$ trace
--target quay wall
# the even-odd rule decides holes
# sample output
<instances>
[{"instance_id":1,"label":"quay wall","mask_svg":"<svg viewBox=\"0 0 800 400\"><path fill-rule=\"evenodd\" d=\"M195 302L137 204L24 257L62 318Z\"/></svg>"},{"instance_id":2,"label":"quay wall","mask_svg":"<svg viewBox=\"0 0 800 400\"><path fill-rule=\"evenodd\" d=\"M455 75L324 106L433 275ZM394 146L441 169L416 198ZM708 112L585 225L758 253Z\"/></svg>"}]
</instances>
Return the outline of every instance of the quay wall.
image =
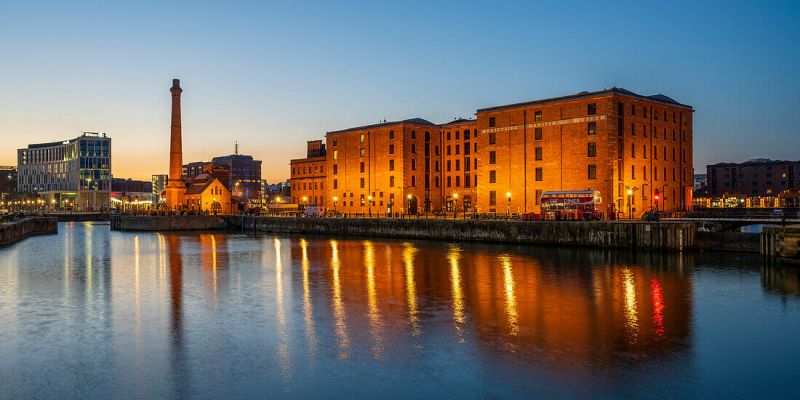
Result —
<instances>
[{"instance_id":1,"label":"quay wall","mask_svg":"<svg viewBox=\"0 0 800 400\"><path fill-rule=\"evenodd\" d=\"M707 232L697 231L695 238L695 245L698 250L721 251L743 252L754 253L759 253L761 246L761 233L751 233L730 231L714 232Z\"/></svg>"},{"instance_id":2,"label":"quay wall","mask_svg":"<svg viewBox=\"0 0 800 400\"><path fill-rule=\"evenodd\" d=\"M333 218L296 218L237 216L225 216L225 220L229 229L275 233L327 234L332 235L463 241L472 241L529 244L567 245L650 250L681 251L695 249L696 225L690 223L608 222L585 222L573 221L567 222L545 221L537 222L413 219L355 219Z\"/></svg>"},{"instance_id":3,"label":"quay wall","mask_svg":"<svg viewBox=\"0 0 800 400\"><path fill-rule=\"evenodd\" d=\"M0 223L0 246L8 245L34 235L47 234L53 234L57 233L58 227L58 222L56 218L44 217L31 217L12 222Z\"/></svg>"},{"instance_id":4,"label":"quay wall","mask_svg":"<svg viewBox=\"0 0 800 400\"><path fill-rule=\"evenodd\" d=\"M111 216L111 229L123 231L195 231L218 230L227 229L226 220L220 216L150 216L128 215Z\"/></svg>"}]
</instances>

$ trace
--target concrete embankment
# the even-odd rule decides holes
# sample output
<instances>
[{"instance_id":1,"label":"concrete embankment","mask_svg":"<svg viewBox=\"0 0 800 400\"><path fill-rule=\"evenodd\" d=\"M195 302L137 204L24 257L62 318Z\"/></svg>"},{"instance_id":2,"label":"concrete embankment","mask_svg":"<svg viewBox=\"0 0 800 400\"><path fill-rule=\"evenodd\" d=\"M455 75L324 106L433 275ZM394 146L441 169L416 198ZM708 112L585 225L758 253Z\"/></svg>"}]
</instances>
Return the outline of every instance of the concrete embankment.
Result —
<instances>
[{"instance_id":1,"label":"concrete embankment","mask_svg":"<svg viewBox=\"0 0 800 400\"><path fill-rule=\"evenodd\" d=\"M765 227L761 236L761 254L770 258L776 258L785 261L800 264L800 224L786 227Z\"/></svg>"},{"instance_id":2,"label":"concrete embankment","mask_svg":"<svg viewBox=\"0 0 800 400\"><path fill-rule=\"evenodd\" d=\"M367 219L289 218L241 216L225 216L225 222L229 229L277 233L306 233L348 236L381 237L416 239L428 239L458 241L475 241L526 244L566 245L654 250L679 251L694 249L696 226L690 223L604 222L553 222L493 221L410 219Z\"/></svg>"},{"instance_id":3,"label":"concrete embankment","mask_svg":"<svg viewBox=\"0 0 800 400\"><path fill-rule=\"evenodd\" d=\"M695 238L695 247L699 250L759 253L761 245L761 233L749 233L732 231L714 232L707 232L697 231Z\"/></svg>"},{"instance_id":4,"label":"concrete embankment","mask_svg":"<svg viewBox=\"0 0 800 400\"><path fill-rule=\"evenodd\" d=\"M125 231L191 231L218 230L227 229L226 220L220 216L147 216L121 215L121 216L111 216L111 229Z\"/></svg>"},{"instance_id":5,"label":"concrete embankment","mask_svg":"<svg viewBox=\"0 0 800 400\"><path fill-rule=\"evenodd\" d=\"M30 217L11 222L0 223L0 246L8 245L34 235L45 234L53 234L57 233L58 227L58 222L56 218L44 217Z\"/></svg>"},{"instance_id":6,"label":"concrete embankment","mask_svg":"<svg viewBox=\"0 0 800 400\"><path fill-rule=\"evenodd\" d=\"M57 218L58 222L79 222L102 221L110 221L110 213L97 213L59 213L45 214L44 217L52 217Z\"/></svg>"}]
</instances>

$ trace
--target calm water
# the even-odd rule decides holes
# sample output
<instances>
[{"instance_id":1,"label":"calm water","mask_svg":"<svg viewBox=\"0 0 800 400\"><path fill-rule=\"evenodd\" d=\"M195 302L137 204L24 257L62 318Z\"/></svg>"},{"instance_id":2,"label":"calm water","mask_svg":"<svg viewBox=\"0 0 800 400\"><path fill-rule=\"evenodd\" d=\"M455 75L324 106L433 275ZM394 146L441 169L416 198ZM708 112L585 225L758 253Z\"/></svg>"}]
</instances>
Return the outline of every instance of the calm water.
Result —
<instances>
[{"instance_id":1,"label":"calm water","mask_svg":"<svg viewBox=\"0 0 800 400\"><path fill-rule=\"evenodd\" d=\"M758 257L725 254L689 255L656 255L606 251L310 237L249 236L238 234L163 234L110 232L108 225L61 224L58 236L39 236L0 250L0 399L49 398L365 398L679 398L799 398L800 381L800 273L795 269L762 267Z\"/></svg>"}]
</instances>

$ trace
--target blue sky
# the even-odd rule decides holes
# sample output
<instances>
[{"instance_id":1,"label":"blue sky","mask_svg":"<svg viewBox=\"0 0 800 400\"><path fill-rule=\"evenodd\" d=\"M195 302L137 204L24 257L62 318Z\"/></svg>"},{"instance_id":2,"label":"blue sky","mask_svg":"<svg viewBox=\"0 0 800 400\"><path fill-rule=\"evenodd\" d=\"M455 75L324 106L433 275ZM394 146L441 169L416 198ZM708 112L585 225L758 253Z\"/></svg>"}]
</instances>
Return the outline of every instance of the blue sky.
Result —
<instances>
[{"instance_id":1,"label":"blue sky","mask_svg":"<svg viewBox=\"0 0 800 400\"><path fill-rule=\"evenodd\" d=\"M0 1L0 164L15 164L15 149L29 143L77 136L82 131L106 131L113 137L114 176L140 178L166 172L171 78L183 80L184 161L204 160L232 151L237 139L243 151L264 160L264 177L272 181L288 177L288 159L304 156L305 140L322 137L324 132L368 123L419 116L437 123L472 115L477 108L619 86L643 94L663 93L695 107L695 169L701 173L707 163L755 158L800 159L800 2L530 2L296 2L204 2L200 1L62 2Z\"/></svg>"}]
</instances>

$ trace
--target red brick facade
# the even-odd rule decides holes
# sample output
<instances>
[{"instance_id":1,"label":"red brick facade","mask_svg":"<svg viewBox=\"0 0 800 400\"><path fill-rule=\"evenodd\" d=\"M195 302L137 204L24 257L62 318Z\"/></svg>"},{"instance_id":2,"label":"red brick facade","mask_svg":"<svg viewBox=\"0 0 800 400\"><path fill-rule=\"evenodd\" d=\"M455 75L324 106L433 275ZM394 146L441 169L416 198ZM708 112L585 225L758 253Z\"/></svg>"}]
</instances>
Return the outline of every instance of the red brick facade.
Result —
<instances>
[{"instance_id":1,"label":"red brick facade","mask_svg":"<svg viewBox=\"0 0 800 400\"><path fill-rule=\"evenodd\" d=\"M384 123L326 133L327 151L324 168L313 179L324 182L324 203L327 208L345 212L411 212L464 210L482 213L519 213L540 212L540 195L546 191L591 189L600 191L603 201L601 212L637 216L656 207L660 210L684 209L691 205L691 190L693 183L692 154L692 108L662 95L642 96L617 88L602 91L489 108L478 110L476 120L459 120L439 125L420 119ZM297 168L311 158L291 162L293 196L318 196L296 186L300 178Z\"/></svg>"}]
</instances>

